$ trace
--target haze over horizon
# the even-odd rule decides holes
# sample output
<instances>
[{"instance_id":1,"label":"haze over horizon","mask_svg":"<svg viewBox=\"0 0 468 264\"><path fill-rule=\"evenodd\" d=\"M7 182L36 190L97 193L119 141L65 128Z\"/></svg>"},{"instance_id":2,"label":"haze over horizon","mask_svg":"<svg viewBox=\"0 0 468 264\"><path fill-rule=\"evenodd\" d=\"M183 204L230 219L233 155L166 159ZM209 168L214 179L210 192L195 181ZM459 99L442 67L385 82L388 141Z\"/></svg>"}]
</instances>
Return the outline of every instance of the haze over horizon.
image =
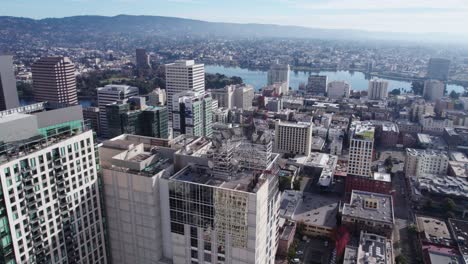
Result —
<instances>
[{"instance_id":1,"label":"haze over horizon","mask_svg":"<svg viewBox=\"0 0 468 264\"><path fill-rule=\"evenodd\" d=\"M259 0L252 1L240 0L234 2L223 2L212 0L99 0L44 0L39 2L31 0L19 0L2 3L1 16L27 17L37 19L52 17L64 17L82 15L92 15L113 16L121 14L134 15L149 15L188 18L212 22L254 23L301 26L313 28L336 29L349 29L388 32L413 33L445 33L456 35L468 36L468 29L464 25L468 25L468 2L461 0L446 0L442 2L438 0L388 0L384 2L369 0Z\"/></svg>"}]
</instances>

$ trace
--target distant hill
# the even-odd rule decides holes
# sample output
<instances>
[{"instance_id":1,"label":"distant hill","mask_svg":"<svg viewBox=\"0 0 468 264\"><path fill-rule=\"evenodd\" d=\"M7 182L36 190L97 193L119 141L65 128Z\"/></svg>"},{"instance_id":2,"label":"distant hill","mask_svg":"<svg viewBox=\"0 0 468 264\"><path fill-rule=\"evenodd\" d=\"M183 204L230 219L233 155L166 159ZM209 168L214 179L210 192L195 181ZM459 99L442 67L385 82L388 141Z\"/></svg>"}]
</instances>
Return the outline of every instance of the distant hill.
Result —
<instances>
[{"instance_id":1,"label":"distant hill","mask_svg":"<svg viewBox=\"0 0 468 264\"><path fill-rule=\"evenodd\" d=\"M294 38L335 39L362 40L372 39L389 40L432 41L441 40L446 41L451 39L449 35L439 34L412 34L371 32L356 30L346 30L322 29L293 26L286 26L263 24L249 24L221 23L171 17L118 15L113 17L97 16L79 16L60 18L50 18L37 20L26 18L0 16L0 43L13 45L27 41L43 42L47 44L61 44L97 42L122 36L138 38L158 37L180 37L184 36L203 37L215 36L220 37L271 37ZM459 42L461 38L455 39Z\"/></svg>"}]
</instances>

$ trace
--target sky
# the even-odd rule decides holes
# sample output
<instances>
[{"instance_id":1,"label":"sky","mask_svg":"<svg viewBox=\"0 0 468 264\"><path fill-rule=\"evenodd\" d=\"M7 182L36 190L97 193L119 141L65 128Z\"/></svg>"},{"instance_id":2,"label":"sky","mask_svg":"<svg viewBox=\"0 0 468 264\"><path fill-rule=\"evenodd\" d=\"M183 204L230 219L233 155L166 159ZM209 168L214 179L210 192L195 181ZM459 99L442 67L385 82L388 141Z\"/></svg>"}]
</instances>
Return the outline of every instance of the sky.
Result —
<instances>
[{"instance_id":1,"label":"sky","mask_svg":"<svg viewBox=\"0 0 468 264\"><path fill-rule=\"evenodd\" d=\"M120 14L137 15L153 15L189 18L217 22L252 23L260 23L303 26L316 28L355 29L374 31L420 33L447 33L468 36L468 0L234 0L117 0L2 0L0 7L0 16L15 16L35 18L58 17L81 15L97 15L112 16Z\"/></svg>"}]
</instances>

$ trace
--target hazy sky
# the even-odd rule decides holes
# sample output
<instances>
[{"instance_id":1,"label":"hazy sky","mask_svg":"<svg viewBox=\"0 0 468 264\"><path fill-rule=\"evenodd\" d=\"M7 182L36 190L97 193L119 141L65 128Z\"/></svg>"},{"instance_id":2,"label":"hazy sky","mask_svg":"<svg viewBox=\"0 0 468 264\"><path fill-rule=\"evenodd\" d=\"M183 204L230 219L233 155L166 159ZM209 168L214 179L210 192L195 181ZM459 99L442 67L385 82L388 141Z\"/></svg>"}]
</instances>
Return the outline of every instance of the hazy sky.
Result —
<instances>
[{"instance_id":1,"label":"hazy sky","mask_svg":"<svg viewBox=\"0 0 468 264\"><path fill-rule=\"evenodd\" d=\"M325 28L360 29L378 31L409 32L434 32L457 33L468 35L468 0L238 0L232 1L220 0L78 0L2 0L0 7L0 15L19 16L36 18L69 16L78 15L102 15L111 16L119 14L172 16L198 19L207 21L249 23L265 23Z\"/></svg>"}]
</instances>

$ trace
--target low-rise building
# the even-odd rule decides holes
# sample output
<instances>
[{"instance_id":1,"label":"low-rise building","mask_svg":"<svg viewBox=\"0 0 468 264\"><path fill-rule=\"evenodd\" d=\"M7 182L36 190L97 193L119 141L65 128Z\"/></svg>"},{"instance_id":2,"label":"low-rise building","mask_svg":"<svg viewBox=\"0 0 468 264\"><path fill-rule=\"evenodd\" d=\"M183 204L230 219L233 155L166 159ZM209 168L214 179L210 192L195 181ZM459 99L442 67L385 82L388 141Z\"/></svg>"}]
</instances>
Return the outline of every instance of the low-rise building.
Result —
<instances>
[{"instance_id":1,"label":"low-rise building","mask_svg":"<svg viewBox=\"0 0 468 264\"><path fill-rule=\"evenodd\" d=\"M425 150L408 148L406 149L405 170L405 174L408 176L414 176L418 177L421 175L426 174L445 175L447 174L448 164L449 159L445 151L435 150Z\"/></svg>"},{"instance_id":2,"label":"low-rise building","mask_svg":"<svg viewBox=\"0 0 468 264\"><path fill-rule=\"evenodd\" d=\"M383 236L378 235L361 231L359 241L354 244L352 242L346 247L343 262L343 264L371 263L388 264L394 264L394 258L392 241Z\"/></svg>"},{"instance_id":3,"label":"low-rise building","mask_svg":"<svg viewBox=\"0 0 468 264\"><path fill-rule=\"evenodd\" d=\"M295 191L284 191L281 198L280 215L282 217L296 222L297 225L301 224L304 225L304 234L309 236L322 237L331 237L333 231L336 226L336 216L338 212L338 206L339 202L335 199L320 195Z\"/></svg>"},{"instance_id":4,"label":"low-rise building","mask_svg":"<svg viewBox=\"0 0 468 264\"><path fill-rule=\"evenodd\" d=\"M466 264L467 262L468 264L468 221L466 221L455 219L449 219L448 222L449 222L449 226L456 241L458 249L462 256Z\"/></svg>"},{"instance_id":5,"label":"low-rise building","mask_svg":"<svg viewBox=\"0 0 468 264\"><path fill-rule=\"evenodd\" d=\"M381 172L374 172L372 177L365 177L361 176L349 175L346 178L345 193L345 197L349 198L353 190L356 190L376 193L387 194L392 194L393 187L392 186L391 178L390 174Z\"/></svg>"},{"instance_id":6,"label":"low-rise building","mask_svg":"<svg viewBox=\"0 0 468 264\"><path fill-rule=\"evenodd\" d=\"M422 244L431 244L447 246L451 246L453 243L452 237L447 225L443 220L427 216L417 216L416 221L419 237Z\"/></svg>"},{"instance_id":7,"label":"low-rise building","mask_svg":"<svg viewBox=\"0 0 468 264\"><path fill-rule=\"evenodd\" d=\"M346 226L351 231L357 234L362 230L365 231L370 232L390 238L392 234L394 226L394 217L392 196L383 194L352 190L350 203L344 204L342 211L342 224Z\"/></svg>"},{"instance_id":8,"label":"low-rise building","mask_svg":"<svg viewBox=\"0 0 468 264\"><path fill-rule=\"evenodd\" d=\"M447 150L448 147L446 143L443 139L442 137L429 135L429 134L418 133L417 136L418 140L418 144L421 148L428 149Z\"/></svg>"}]
</instances>

